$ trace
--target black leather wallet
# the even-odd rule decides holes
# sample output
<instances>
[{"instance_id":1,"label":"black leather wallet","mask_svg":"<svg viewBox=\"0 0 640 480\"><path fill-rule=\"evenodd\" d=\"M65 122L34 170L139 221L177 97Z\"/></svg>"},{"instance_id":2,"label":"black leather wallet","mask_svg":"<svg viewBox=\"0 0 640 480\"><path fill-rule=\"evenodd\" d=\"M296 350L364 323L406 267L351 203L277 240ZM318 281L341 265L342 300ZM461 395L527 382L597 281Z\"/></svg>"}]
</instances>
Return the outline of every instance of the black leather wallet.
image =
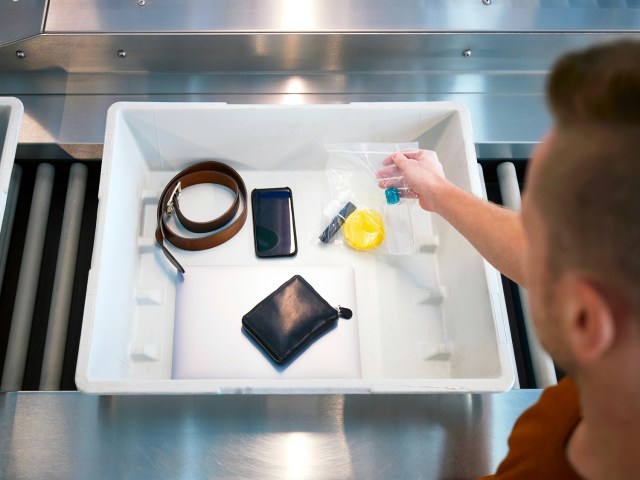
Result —
<instances>
[{"instance_id":1,"label":"black leather wallet","mask_svg":"<svg viewBox=\"0 0 640 480\"><path fill-rule=\"evenodd\" d=\"M242 325L245 330L268 354L277 364L282 365L286 363L297 353L315 340L330 328L340 317L348 319L352 316L351 310L340 306L336 307L331 306L308 282L299 275L295 275L257 305L242 318Z\"/></svg>"}]
</instances>

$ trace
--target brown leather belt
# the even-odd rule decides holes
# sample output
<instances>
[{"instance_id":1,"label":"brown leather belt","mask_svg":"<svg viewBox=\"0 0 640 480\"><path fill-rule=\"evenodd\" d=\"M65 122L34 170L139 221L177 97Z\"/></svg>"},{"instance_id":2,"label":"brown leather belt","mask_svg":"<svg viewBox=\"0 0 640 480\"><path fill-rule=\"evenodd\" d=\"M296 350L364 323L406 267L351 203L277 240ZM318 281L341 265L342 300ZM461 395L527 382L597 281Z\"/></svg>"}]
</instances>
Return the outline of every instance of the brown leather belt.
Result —
<instances>
[{"instance_id":1,"label":"brown leather belt","mask_svg":"<svg viewBox=\"0 0 640 480\"><path fill-rule=\"evenodd\" d=\"M157 228L155 234L156 240L167 258L180 272L185 273L184 269L164 245L164 240L181 249L191 251L197 251L215 247L227 241L240 231L246 220L247 214L247 191L244 182L237 171L225 164L213 161L206 161L191 166L181 171L167 184L160 197L157 210ZM235 198L228 210L216 219L206 222L199 222L191 221L182 214L179 205L180 192L191 185L210 183L221 185L229 189L235 194ZM189 231L195 233L204 233L213 232L206 236L194 237L183 237L172 231L165 222L174 212L180 223ZM233 220L241 207L240 214Z\"/></svg>"}]
</instances>

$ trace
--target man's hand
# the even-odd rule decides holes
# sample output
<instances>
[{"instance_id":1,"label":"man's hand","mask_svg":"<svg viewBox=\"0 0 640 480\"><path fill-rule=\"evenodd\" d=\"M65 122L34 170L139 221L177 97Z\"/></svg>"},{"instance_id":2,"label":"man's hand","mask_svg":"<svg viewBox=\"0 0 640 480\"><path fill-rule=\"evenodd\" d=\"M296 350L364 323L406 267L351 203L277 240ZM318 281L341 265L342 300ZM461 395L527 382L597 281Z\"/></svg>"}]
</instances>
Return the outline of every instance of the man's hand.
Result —
<instances>
[{"instance_id":1,"label":"man's hand","mask_svg":"<svg viewBox=\"0 0 640 480\"><path fill-rule=\"evenodd\" d=\"M387 167L377 172L378 183L381 188L396 186L404 197L418 198L421 207L428 211L437 213L467 238L484 257L506 276L526 287L523 265L525 241L522 225L518 214L489 203L454 185L445 178L442 166L435 152L426 150L405 150L391 155L382 163Z\"/></svg>"},{"instance_id":2,"label":"man's hand","mask_svg":"<svg viewBox=\"0 0 640 480\"><path fill-rule=\"evenodd\" d=\"M398 188L402 196L409 198L418 198L422 208L429 211L436 211L440 203L441 192L449 183L445 178L442 165L434 151L424 150L405 150L395 153L385 159L383 163L387 167L377 172L380 188L388 188L394 186Z\"/></svg>"}]
</instances>

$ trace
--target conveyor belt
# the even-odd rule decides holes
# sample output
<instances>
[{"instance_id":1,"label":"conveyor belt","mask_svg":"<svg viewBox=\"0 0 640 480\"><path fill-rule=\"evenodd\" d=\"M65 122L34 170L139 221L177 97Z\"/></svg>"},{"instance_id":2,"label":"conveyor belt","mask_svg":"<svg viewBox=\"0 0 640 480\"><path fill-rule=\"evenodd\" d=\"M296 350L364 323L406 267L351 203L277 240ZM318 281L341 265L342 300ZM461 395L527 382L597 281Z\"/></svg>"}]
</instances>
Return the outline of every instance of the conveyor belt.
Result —
<instances>
[{"instance_id":1,"label":"conveyor belt","mask_svg":"<svg viewBox=\"0 0 640 480\"><path fill-rule=\"evenodd\" d=\"M69 174L72 163L67 161L50 162L55 172L50 211L48 215L41 268L35 298L31 332L27 335L28 349L24 379L21 390L38 390L39 385L56 268ZM78 251L71 301L68 330L60 388L64 390L75 390L74 377L83 313L88 272L90 265L95 229L100 162L85 162L89 171L82 217ZM9 333L15 305L18 283L37 168L42 162L20 161L22 176L4 279L0 296L0 368L2 372L7 350Z\"/></svg>"},{"instance_id":2,"label":"conveyor belt","mask_svg":"<svg viewBox=\"0 0 640 480\"><path fill-rule=\"evenodd\" d=\"M67 161L55 161L55 181L44 252L42 270L38 287L32 330L30 337L26 371L22 390L38 390L42 366L44 346L50 309L52 289L55 273L59 240L68 177L71 163ZM73 293L61 386L61 390L75 390L74 375L84 304L84 296L93 243L100 161L84 162L89 168L89 174L76 272ZM19 271L21 262L36 171L39 161L19 161L23 174L10 247L5 280L0 293L0 318L10 319L12 315ZM529 348L529 340L525 326L519 290L513 282L503 276L503 284L506 300L520 388L536 388L542 385L535 375ZM489 200L498 203L502 203L496 170L501 161L491 160L481 160ZM5 359L10 321L0 321L0 372ZM519 181L523 184L526 168L526 160L515 161Z\"/></svg>"}]
</instances>

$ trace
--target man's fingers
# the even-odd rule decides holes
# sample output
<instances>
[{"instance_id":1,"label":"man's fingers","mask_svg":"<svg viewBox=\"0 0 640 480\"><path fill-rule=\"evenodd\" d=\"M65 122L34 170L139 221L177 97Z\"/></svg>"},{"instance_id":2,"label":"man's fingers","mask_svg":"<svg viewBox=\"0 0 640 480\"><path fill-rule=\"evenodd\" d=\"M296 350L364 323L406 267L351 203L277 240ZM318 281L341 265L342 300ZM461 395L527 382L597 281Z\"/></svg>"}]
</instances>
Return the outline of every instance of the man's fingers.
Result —
<instances>
[{"instance_id":1,"label":"man's fingers","mask_svg":"<svg viewBox=\"0 0 640 480\"><path fill-rule=\"evenodd\" d=\"M384 168L376 172L376 177L380 179L391 180L403 180L404 176L403 172L395 165L390 167Z\"/></svg>"},{"instance_id":2,"label":"man's fingers","mask_svg":"<svg viewBox=\"0 0 640 480\"><path fill-rule=\"evenodd\" d=\"M406 198L410 198L414 199L419 197L417 193L411 189L409 188L399 188L398 190L401 197Z\"/></svg>"},{"instance_id":3,"label":"man's fingers","mask_svg":"<svg viewBox=\"0 0 640 480\"><path fill-rule=\"evenodd\" d=\"M406 148L401 150L400 151L400 152L409 158L412 158L416 155L423 151L423 150L412 148Z\"/></svg>"},{"instance_id":4,"label":"man's fingers","mask_svg":"<svg viewBox=\"0 0 640 480\"><path fill-rule=\"evenodd\" d=\"M426 152L422 150L406 150L408 151L403 151L403 154L406 158L415 160L419 160L423 158Z\"/></svg>"},{"instance_id":5,"label":"man's fingers","mask_svg":"<svg viewBox=\"0 0 640 480\"><path fill-rule=\"evenodd\" d=\"M402 173L397 167L394 166L386 168L377 171L375 175L379 178L387 178L398 177L402 176Z\"/></svg>"},{"instance_id":6,"label":"man's fingers","mask_svg":"<svg viewBox=\"0 0 640 480\"><path fill-rule=\"evenodd\" d=\"M383 165L388 166L394 164L400 164L405 161L409 159L413 160L418 161L422 160L430 156L438 156L434 151L408 148L394 153L383 160Z\"/></svg>"},{"instance_id":7,"label":"man's fingers","mask_svg":"<svg viewBox=\"0 0 640 480\"><path fill-rule=\"evenodd\" d=\"M388 166L394 164L400 166L403 162L407 160L403 153L399 152L395 152L383 161L383 165Z\"/></svg>"},{"instance_id":8,"label":"man's fingers","mask_svg":"<svg viewBox=\"0 0 640 480\"><path fill-rule=\"evenodd\" d=\"M418 161L423 160L430 157L435 157L437 160L437 156L436 152L429 150L424 150L406 149L402 151L404 156L408 159L412 159Z\"/></svg>"},{"instance_id":9,"label":"man's fingers","mask_svg":"<svg viewBox=\"0 0 640 480\"><path fill-rule=\"evenodd\" d=\"M402 186L404 177L402 173L396 166L383 169L376 172L376 176L378 179L378 186L381 188L387 188L395 186Z\"/></svg>"},{"instance_id":10,"label":"man's fingers","mask_svg":"<svg viewBox=\"0 0 640 480\"><path fill-rule=\"evenodd\" d=\"M379 178L378 183L378 187L382 189L386 189L392 187L398 188L399 193L401 197L408 198L418 198L418 194L407 186L403 178L395 177L390 178Z\"/></svg>"}]
</instances>

